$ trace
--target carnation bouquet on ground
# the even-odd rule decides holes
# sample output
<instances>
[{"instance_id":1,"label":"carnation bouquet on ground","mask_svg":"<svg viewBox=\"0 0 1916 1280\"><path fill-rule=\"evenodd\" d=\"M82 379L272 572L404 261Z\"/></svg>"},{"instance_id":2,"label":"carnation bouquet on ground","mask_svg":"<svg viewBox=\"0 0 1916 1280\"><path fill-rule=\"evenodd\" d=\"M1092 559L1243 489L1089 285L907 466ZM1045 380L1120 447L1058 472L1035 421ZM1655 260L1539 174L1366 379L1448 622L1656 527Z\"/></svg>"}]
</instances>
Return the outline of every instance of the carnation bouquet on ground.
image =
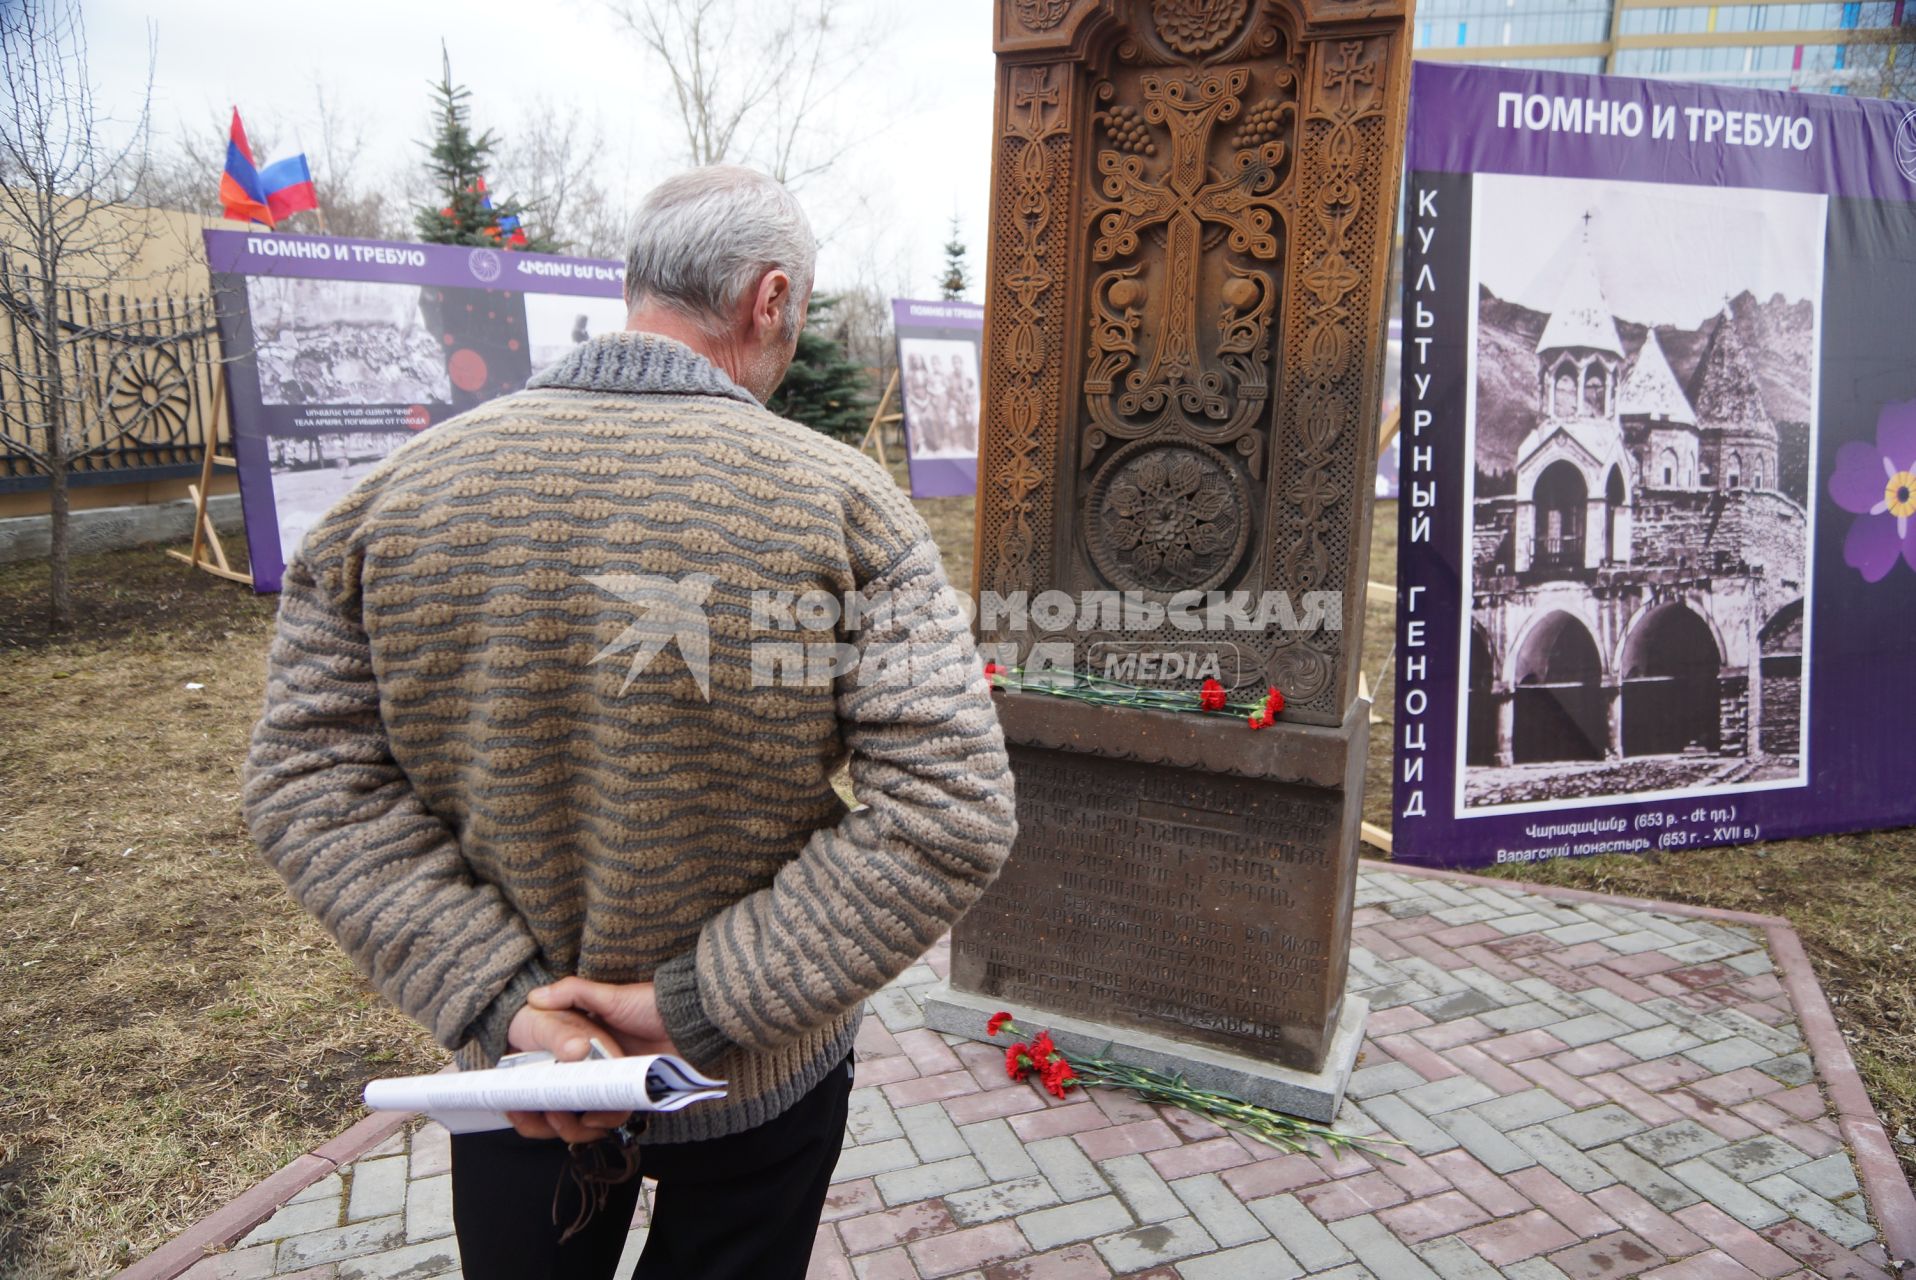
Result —
<instances>
[{"instance_id":1,"label":"carnation bouquet on ground","mask_svg":"<svg viewBox=\"0 0 1916 1280\"><path fill-rule=\"evenodd\" d=\"M1056 667L1033 673L987 661L983 670L991 687L1036 692L1106 706L1136 707L1177 712L1220 713L1244 718L1252 731L1267 728L1284 709L1285 697L1276 686L1269 687L1263 696L1248 700L1231 698L1225 686L1215 678L1205 678L1198 691L1138 686L1089 673Z\"/></svg>"},{"instance_id":2,"label":"carnation bouquet on ground","mask_svg":"<svg viewBox=\"0 0 1916 1280\"><path fill-rule=\"evenodd\" d=\"M1381 1147L1398 1144L1393 1139L1353 1135L1189 1084L1183 1076L1119 1063L1105 1056L1069 1058L1054 1044L1049 1031L1040 1031L1028 1040L1009 1012L999 1011L987 1021L987 1034L994 1039L1004 1033L1018 1039L1006 1049L1006 1072L1013 1081L1034 1079L1051 1095L1062 1100L1072 1087L1130 1088L1146 1102L1169 1104L1199 1115L1271 1147L1291 1153L1308 1153L1313 1142L1320 1142L1333 1153L1352 1149L1401 1164Z\"/></svg>"}]
</instances>

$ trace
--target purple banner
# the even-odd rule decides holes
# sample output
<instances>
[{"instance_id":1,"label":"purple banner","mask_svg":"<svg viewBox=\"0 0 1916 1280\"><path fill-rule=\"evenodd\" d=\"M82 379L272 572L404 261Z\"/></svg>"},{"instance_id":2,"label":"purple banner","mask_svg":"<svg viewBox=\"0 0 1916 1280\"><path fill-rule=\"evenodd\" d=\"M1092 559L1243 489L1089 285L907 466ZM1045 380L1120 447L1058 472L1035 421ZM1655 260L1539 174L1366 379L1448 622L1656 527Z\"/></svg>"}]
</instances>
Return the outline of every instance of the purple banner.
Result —
<instances>
[{"instance_id":1,"label":"purple banner","mask_svg":"<svg viewBox=\"0 0 1916 1280\"><path fill-rule=\"evenodd\" d=\"M922 498L973 495L976 491L981 392L983 307L963 301L892 300L901 379L900 388L912 496Z\"/></svg>"},{"instance_id":2,"label":"purple banner","mask_svg":"<svg viewBox=\"0 0 1916 1280\"><path fill-rule=\"evenodd\" d=\"M1425 171L1455 173L1537 173L1540 158L1547 155L1548 172L1557 176L1761 189L1916 202L1916 106L1885 100L1478 66L1418 63L1414 71L1414 97L1419 104L1440 103L1441 119L1421 104L1412 119L1410 164Z\"/></svg>"},{"instance_id":3,"label":"purple banner","mask_svg":"<svg viewBox=\"0 0 1916 1280\"><path fill-rule=\"evenodd\" d=\"M486 248L288 235L270 232L205 231L210 272L222 274L361 280L410 284L594 296L616 295L621 289L625 270L621 263Z\"/></svg>"},{"instance_id":4,"label":"purple banner","mask_svg":"<svg viewBox=\"0 0 1916 1280\"><path fill-rule=\"evenodd\" d=\"M1909 619L1916 616L1916 105L1506 69L1418 64L1413 77L1405 259L1393 840L1400 861L1458 866L1718 845L1916 822L1916 738L1883 729L1884 693L1916 683Z\"/></svg>"},{"instance_id":5,"label":"purple banner","mask_svg":"<svg viewBox=\"0 0 1916 1280\"><path fill-rule=\"evenodd\" d=\"M243 509L255 589L274 592L306 532L370 470L415 433L522 385L533 372L593 335L623 327L622 267L617 263L464 247L207 230L205 238L218 312Z\"/></svg>"}]
</instances>

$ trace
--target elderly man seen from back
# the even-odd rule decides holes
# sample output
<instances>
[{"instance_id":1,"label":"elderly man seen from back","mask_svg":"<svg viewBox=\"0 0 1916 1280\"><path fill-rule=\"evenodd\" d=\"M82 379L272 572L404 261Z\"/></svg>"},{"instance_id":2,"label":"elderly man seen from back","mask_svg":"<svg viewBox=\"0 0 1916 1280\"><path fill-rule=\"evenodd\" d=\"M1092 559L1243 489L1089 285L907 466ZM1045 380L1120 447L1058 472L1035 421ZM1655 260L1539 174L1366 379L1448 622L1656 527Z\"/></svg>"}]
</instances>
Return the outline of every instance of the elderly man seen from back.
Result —
<instances>
[{"instance_id":1,"label":"elderly man seen from back","mask_svg":"<svg viewBox=\"0 0 1916 1280\"><path fill-rule=\"evenodd\" d=\"M594 1035L628 1053L672 1051L731 1083L726 1100L653 1117L635 1152L620 1142L621 1115L515 1115L515 1129L453 1138L453 1208L467 1277L611 1277L645 1176L659 1179L640 1280L799 1279L842 1139L861 1002L920 955L990 885L1014 833L1008 763L983 674L926 527L884 471L860 454L762 408L791 361L813 279L814 241L801 208L779 184L742 168L712 167L669 180L644 201L628 263L628 331L592 338L514 393L438 426L391 457L316 528L287 572L265 706L246 769L245 812L263 854L378 988L473 1069L517 1049L581 1058ZM883 600L863 628L825 637L865 662L809 681L754 657L762 613L754 604L813 591ZM848 813L830 779L846 755L861 809Z\"/></svg>"}]
</instances>

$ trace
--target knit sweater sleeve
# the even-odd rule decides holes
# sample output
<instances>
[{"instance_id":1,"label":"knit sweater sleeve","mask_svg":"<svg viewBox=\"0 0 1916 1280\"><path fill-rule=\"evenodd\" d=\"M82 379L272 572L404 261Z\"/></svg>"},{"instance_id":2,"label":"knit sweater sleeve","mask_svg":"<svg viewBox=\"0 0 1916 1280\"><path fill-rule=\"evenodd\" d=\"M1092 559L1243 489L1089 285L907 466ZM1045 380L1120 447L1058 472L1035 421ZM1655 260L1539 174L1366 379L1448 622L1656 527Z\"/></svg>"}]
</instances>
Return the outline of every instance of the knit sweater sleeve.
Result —
<instances>
[{"instance_id":1,"label":"knit sweater sleeve","mask_svg":"<svg viewBox=\"0 0 1916 1280\"><path fill-rule=\"evenodd\" d=\"M853 639L861 659L834 691L854 792L863 806L816 834L770 885L729 906L705 924L694 949L667 963L654 975L662 1017L679 1050L697 1064L710 1065L733 1046L767 1052L831 1021L867 998L914 961L982 895L1001 869L1015 834L1012 781L1003 738L962 610L927 533L863 590L880 607Z\"/></svg>"},{"instance_id":2,"label":"knit sweater sleeve","mask_svg":"<svg viewBox=\"0 0 1916 1280\"><path fill-rule=\"evenodd\" d=\"M393 757L381 715L370 647L356 610L334 602L302 555L285 574L276 636L269 652L266 709L253 734L241 795L248 825L262 854L382 994L450 1049L478 1039L490 1061L503 1052L508 1024L531 989L549 979L526 923L495 886L475 881L453 830L426 807Z\"/></svg>"}]
</instances>

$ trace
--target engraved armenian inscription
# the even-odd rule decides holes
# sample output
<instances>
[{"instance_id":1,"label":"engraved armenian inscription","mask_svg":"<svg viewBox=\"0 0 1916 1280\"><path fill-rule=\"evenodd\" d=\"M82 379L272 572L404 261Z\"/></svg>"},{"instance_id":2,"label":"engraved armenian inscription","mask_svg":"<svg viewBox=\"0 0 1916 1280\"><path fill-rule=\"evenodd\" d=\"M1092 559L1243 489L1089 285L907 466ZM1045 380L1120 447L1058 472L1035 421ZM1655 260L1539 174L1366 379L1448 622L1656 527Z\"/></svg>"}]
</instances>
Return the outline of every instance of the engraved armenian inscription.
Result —
<instances>
[{"instance_id":1,"label":"engraved armenian inscription","mask_svg":"<svg viewBox=\"0 0 1916 1280\"><path fill-rule=\"evenodd\" d=\"M1335 883L1339 803L1320 789L1218 777L1189 770L1099 760L1093 768L1043 749L1013 748L1020 829L1018 850L998 882L966 920L954 958L954 977L962 987L1043 1008L1161 1030L1239 1051L1283 1058L1282 1029L1323 1022L1332 924L1325 912L1308 910Z\"/></svg>"}]
</instances>

